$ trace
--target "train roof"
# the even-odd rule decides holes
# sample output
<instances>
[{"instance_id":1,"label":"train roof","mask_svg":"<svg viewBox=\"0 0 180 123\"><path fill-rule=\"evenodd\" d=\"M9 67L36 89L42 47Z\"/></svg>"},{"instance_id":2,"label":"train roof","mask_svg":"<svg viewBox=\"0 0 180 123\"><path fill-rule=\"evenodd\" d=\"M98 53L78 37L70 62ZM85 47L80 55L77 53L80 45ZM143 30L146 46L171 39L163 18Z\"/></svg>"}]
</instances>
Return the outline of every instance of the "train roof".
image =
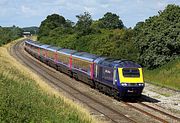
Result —
<instances>
[{"instance_id":1,"label":"train roof","mask_svg":"<svg viewBox=\"0 0 180 123\"><path fill-rule=\"evenodd\" d=\"M114 67L129 68L141 68L141 66L133 61L128 60L124 59L119 60L117 59L110 58L106 57L99 57L101 58L97 58L95 61L95 63L103 65L103 66Z\"/></svg>"},{"instance_id":2,"label":"train roof","mask_svg":"<svg viewBox=\"0 0 180 123\"><path fill-rule=\"evenodd\" d=\"M61 49L56 52L58 52L63 54L70 55L76 52L77 52L77 51L69 49Z\"/></svg>"},{"instance_id":3,"label":"train roof","mask_svg":"<svg viewBox=\"0 0 180 123\"><path fill-rule=\"evenodd\" d=\"M84 52L77 52L76 50L66 49L62 48L49 45L43 44L39 42L30 40L25 41L30 44L38 47L45 48L52 51L56 51L60 53L68 55L72 55L74 57L84 59L84 60L93 61L97 64L103 65L104 66L113 67L130 68L141 68L141 66L133 61L122 59L121 60L105 57L100 57L96 55Z\"/></svg>"},{"instance_id":4,"label":"train roof","mask_svg":"<svg viewBox=\"0 0 180 123\"><path fill-rule=\"evenodd\" d=\"M93 61L99 57L99 56L85 52L77 52L75 53L71 56L78 58L85 59L83 60Z\"/></svg>"},{"instance_id":5,"label":"train roof","mask_svg":"<svg viewBox=\"0 0 180 123\"><path fill-rule=\"evenodd\" d=\"M114 61L114 62L119 64L117 65L123 68L141 68L141 65L138 64L133 61L127 60L124 60L120 61Z\"/></svg>"},{"instance_id":6,"label":"train roof","mask_svg":"<svg viewBox=\"0 0 180 123\"><path fill-rule=\"evenodd\" d=\"M38 47L42 45L45 45L39 42L30 40L26 40L25 42L34 46Z\"/></svg>"},{"instance_id":7,"label":"train roof","mask_svg":"<svg viewBox=\"0 0 180 123\"><path fill-rule=\"evenodd\" d=\"M45 45L41 45L40 47L45 49L51 46L49 45L43 44Z\"/></svg>"},{"instance_id":8,"label":"train roof","mask_svg":"<svg viewBox=\"0 0 180 123\"><path fill-rule=\"evenodd\" d=\"M57 51L61 49L62 49L62 48L49 45L49 47L47 47L47 49L53 51Z\"/></svg>"},{"instance_id":9,"label":"train roof","mask_svg":"<svg viewBox=\"0 0 180 123\"><path fill-rule=\"evenodd\" d=\"M33 41L35 42L30 42L40 46L45 44L38 42Z\"/></svg>"}]
</instances>

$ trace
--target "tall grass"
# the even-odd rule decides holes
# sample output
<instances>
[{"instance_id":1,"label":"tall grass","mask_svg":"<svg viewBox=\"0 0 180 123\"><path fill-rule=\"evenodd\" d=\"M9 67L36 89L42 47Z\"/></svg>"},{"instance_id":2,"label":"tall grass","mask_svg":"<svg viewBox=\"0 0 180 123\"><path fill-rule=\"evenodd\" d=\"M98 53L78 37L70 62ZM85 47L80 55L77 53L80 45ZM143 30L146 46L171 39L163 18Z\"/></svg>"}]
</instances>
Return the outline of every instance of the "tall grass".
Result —
<instances>
[{"instance_id":1,"label":"tall grass","mask_svg":"<svg viewBox=\"0 0 180 123\"><path fill-rule=\"evenodd\" d=\"M145 80L148 82L155 83L153 84L158 84L158 85L170 88L177 90L180 90L180 59L179 59L172 61L165 65L161 67L154 70L146 70L144 71L145 75Z\"/></svg>"},{"instance_id":2,"label":"tall grass","mask_svg":"<svg viewBox=\"0 0 180 123\"><path fill-rule=\"evenodd\" d=\"M79 106L76 105L71 101L67 99L61 95L55 90L50 87L35 74L20 64L8 54L7 50L10 45L5 46L0 48L0 122L30 122L35 123L33 122L42 123L46 122L63 123L87 123L96 122L88 113L88 112L84 110Z\"/></svg>"},{"instance_id":3,"label":"tall grass","mask_svg":"<svg viewBox=\"0 0 180 123\"><path fill-rule=\"evenodd\" d=\"M9 73L0 73L0 104L0 122L34 122L42 123L47 122L58 122L56 123L62 122L66 123L67 122L73 122L82 123L86 122L87 123L92 121L87 119L82 119L82 117L77 113L78 111L70 105L65 103L63 99L51 96L45 93L38 88L33 81L27 79L26 77L18 79L12 78L11 74Z\"/></svg>"}]
</instances>

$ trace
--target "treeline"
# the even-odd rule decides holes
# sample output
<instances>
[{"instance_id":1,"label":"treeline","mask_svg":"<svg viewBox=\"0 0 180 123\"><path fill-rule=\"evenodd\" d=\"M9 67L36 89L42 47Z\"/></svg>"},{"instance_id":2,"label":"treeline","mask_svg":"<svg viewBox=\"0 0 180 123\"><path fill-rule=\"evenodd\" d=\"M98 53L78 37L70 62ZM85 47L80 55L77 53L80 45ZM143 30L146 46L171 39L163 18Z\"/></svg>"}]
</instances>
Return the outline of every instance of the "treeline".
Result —
<instances>
[{"instance_id":1,"label":"treeline","mask_svg":"<svg viewBox=\"0 0 180 123\"><path fill-rule=\"evenodd\" d=\"M38 40L42 41L41 42L66 48L69 48L74 49L80 51L84 51L95 54L117 58L132 59L136 59L136 50L132 43L133 43L131 39L132 37L132 30L130 29L125 29L125 28L122 22L117 15L109 12L104 15L105 16L96 21L93 21L90 14L86 12L83 14L77 15L78 20L76 24L75 24L69 20L67 20L62 16L56 14L50 15L43 21L42 22L40 27L39 30ZM122 47L124 48L119 48Z\"/></svg>"},{"instance_id":2,"label":"treeline","mask_svg":"<svg viewBox=\"0 0 180 123\"><path fill-rule=\"evenodd\" d=\"M85 12L82 14L76 16L78 20L77 23L75 23L57 14L53 14L48 16L41 24L39 30L39 34L38 38L41 42L66 48L74 49L79 51L83 51L95 54L121 59L125 59L137 61L137 62L150 69L158 67L170 61L179 57L180 53L180 16L180 7L177 5L168 5L164 11L159 11L157 15L149 18L144 21L146 22L138 22L132 30L131 28L127 29L118 15L108 12L101 18L97 20L93 20L89 12Z\"/></svg>"},{"instance_id":3,"label":"treeline","mask_svg":"<svg viewBox=\"0 0 180 123\"><path fill-rule=\"evenodd\" d=\"M11 27L1 27L0 25L0 46L8 43L11 41L16 39L22 36L22 30L18 27L15 26Z\"/></svg>"},{"instance_id":4,"label":"treeline","mask_svg":"<svg viewBox=\"0 0 180 123\"><path fill-rule=\"evenodd\" d=\"M39 28L35 26L31 26L33 27L26 27L22 28L23 32L29 32L33 35L37 35L39 31Z\"/></svg>"}]
</instances>

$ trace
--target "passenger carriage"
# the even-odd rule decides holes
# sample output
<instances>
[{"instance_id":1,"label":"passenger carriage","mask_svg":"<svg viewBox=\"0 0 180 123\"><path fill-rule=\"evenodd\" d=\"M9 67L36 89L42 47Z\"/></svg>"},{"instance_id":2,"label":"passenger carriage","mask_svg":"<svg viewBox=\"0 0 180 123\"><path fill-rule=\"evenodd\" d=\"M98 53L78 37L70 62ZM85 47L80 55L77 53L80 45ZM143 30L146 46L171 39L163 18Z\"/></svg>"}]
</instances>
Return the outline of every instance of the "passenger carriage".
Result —
<instances>
[{"instance_id":1,"label":"passenger carriage","mask_svg":"<svg viewBox=\"0 0 180 123\"><path fill-rule=\"evenodd\" d=\"M57 51L58 59L58 65L57 63L58 70L62 72L67 74L68 75L72 77L72 54L78 51L67 49L62 49Z\"/></svg>"},{"instance_id":2,"label":"passenger carriage","mask_svg":"<svg viewBox=\"0 0 180 123\"><path fill-rule=\"evenodd\" d=\"M93 87L94 85L94 60L99 57L99 56L91 54L84 52L77 52L73 54L72 57L72 67L73 77L77 79L85 82Z\"/></svg>"}]
</instances>

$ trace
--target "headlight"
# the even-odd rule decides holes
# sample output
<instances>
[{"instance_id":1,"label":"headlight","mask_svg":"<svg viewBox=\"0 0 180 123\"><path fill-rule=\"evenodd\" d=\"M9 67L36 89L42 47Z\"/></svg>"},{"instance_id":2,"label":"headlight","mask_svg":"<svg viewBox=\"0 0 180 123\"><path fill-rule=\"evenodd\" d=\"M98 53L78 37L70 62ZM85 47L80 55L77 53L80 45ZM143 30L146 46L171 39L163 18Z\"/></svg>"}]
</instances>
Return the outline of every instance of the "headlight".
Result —
<instances>
[{"instance_id":1,"label":"headlight","mask_svg":"<svg viewBox=\"0 0 180 123\"><path fill-rule=\"evenodd\" d=\"M144 86L144 84L140 83L142 84L137 84L140 86Z\"/></svg>"},{"instance_id":2,"label":"headlight","mask_svg":"<svg viewBox=\"0 0 180 123\"><path fill-rule=\"evenodd\" d=\"M127 86L127 83L123 83L120 85L124 86Z\"/></svg>"}]
</instances>

